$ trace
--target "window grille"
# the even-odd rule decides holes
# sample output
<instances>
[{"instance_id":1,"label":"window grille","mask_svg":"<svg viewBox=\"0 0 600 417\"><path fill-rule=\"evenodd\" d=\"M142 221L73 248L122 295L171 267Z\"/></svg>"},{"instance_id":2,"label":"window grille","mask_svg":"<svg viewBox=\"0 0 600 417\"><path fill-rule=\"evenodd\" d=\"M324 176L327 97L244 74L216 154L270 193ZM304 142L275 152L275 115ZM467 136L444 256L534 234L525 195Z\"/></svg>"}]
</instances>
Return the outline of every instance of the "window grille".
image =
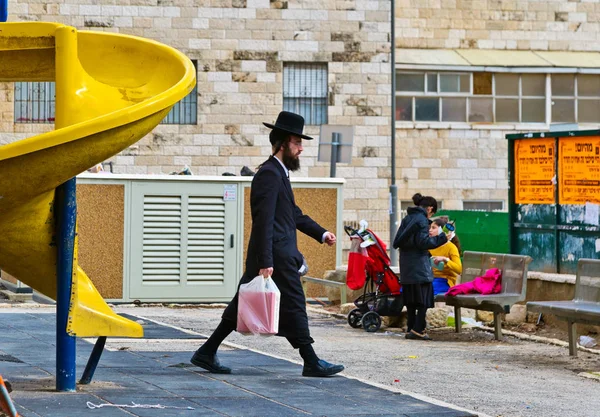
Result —
<instances>
[{"instance_id":1,"label":"window grille","mask_svg":"<svg viewBox=\"0 0 600 417\"><path fill-rule=\"evenodd\" d=\"M55 117L55 82L16 82L14 89L14 117L15 123L54 123Z\"/></svg>"},{"instance_id":2,"label":"window grille","mask_svg":"<svg viewBox=\"0 0 600 417\"><path fill-rule=\"evenodd\" d=\"M55 82L15 82L14 118L15 123L54 123L55 119ZM175 105L162 122L165 124L197 124L197 84L190 93ZM193 61L196 67L198 61Z\"/></svg>"},{"instance_id":3,"label":"window grille","mask_svg":"<svg viewBox=\"0 0 600 417\"><path fill-rule=\"evenodd\" d=\"M409 208L415 206L413 201L411 200L401 200L400 203L400 209L401 211L405 211ZM437 210L439 211L443 209L443 201L441 200L436 199L438 206Z\"/></svg>"},{"instance_id":4,"label":"window grille","mask_svg":"<svg viewBox=\"0 0 600 417\"><path fill-rule=\"evenodd\" d=\"M307 125L318 125L327 124L327 64L289 63L285 63L283 71L283 86L284 96L283 109L303 116Z\"/></svg>"},{"instance_id":5,"label":"window grille","mask_svg":"<svg viewBox=\"0 0 600 417\"><path fill-rule=\"evenodd\" d=\"M193 125L197 125L198 104L197 100L198 96L197 91L197 81L196 84L191 92L185 97L174 105L170 112L166 116L161 123L164 124ZM197 71L197 60L192 60L192 61Z\"/></svg>"},{"instance_id":6,"label":"window grille","mask_svg":"<svg viewBox=\"0 0 600 417\"><path fill-rule=\"evenodd\" d=\"M474 211L503 211L504 207L503 201L463 201L463 210Z\"/></svg>"}]
</instances>

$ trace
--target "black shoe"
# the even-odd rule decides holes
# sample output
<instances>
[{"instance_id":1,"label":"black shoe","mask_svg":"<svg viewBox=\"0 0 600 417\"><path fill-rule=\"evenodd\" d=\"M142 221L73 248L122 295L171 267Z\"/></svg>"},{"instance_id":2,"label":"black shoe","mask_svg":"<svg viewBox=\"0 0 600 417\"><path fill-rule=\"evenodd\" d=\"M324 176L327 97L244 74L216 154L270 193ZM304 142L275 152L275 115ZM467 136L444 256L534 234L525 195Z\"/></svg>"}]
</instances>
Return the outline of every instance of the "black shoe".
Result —
<instances>
[{"instance_id":1,"label":"black shoe","mask_svg":"<svg viewBox=\"0 0 600 417\"><path fill-rule=\"evenodd\" d=\"M311 377L324 377L331 376L340 372L345 369L343 365L337 365L329 363L323 360L319 360L315 365L308 366L306 365L303 367L302 376Z\"/></svg>"},{"instance_id":2,"label":"black shoe","mask_svg":"<svg viewBox=\"0 0 600 417\"><path fill-rule=\"evenodd\" d=\"M421 334L412 330L411 331L411 332L406 334L405 337L406 339L417 340L424 340L428 341L433 340L425 333Z\"/></svg>"},{"instance_id":3,"label":"black shoe","mask_svg":"<svg viewBox=\"0 0 600 417\"><path fill-rule=\"evenodd\" d=\"M208 371L211 373L220 374L230 374L232 369L221 365L218 358L216 354L203 354L196 351L190 361L191 363Z\"/></svg>"}]
</instances>

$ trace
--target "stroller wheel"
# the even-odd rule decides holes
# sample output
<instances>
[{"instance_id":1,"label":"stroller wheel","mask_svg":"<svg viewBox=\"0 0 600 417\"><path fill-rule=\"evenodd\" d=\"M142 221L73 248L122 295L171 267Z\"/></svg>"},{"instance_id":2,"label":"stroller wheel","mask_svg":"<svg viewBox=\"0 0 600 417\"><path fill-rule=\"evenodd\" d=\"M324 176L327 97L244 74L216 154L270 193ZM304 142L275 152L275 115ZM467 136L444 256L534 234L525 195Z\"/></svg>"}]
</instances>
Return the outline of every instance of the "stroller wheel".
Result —
<instances>
[{"instance_id":1,"label":"stroller wheel","mask_svg":"<svg viewBox=\"0 0 600 417\"><path fill-rule=\"evenodd\" d=\"M370 311L363 315L362 320L362 325L365 331L370 332L376 332L381 326L382 319L380 315L376 312Z\"/></svg>"},{"instance_id":2,"label":"stroller wheel","mask_svg":"<svg viewBox=\"0 0 600 417\"><path fill-rule=\"evenodd\" d=\"M348 319L348 324L353 328L360 328L361 326L362 313L361 313L360 309L357 308L352 310L348 313L347 321Z\"/></svg>"}]
</instances>

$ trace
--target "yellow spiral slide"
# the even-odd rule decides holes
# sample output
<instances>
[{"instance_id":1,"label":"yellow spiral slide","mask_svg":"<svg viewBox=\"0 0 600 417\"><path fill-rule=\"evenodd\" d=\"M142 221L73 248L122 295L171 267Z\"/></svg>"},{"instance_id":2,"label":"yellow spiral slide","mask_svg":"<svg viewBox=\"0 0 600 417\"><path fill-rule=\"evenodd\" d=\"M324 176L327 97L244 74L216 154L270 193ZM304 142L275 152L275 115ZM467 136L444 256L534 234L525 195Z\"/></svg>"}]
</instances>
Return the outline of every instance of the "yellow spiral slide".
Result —
<instances>
[{"instance_id":1,"label":"yellow spiral slide","mask_svg":"<svg viewBox=\"0 0 600 417\"><path fill-rule=\"evenodd\" d=\"M56 81L56 108L55 130L0 147L0 268L45 295L56 300L56 234L53 208L56 187L80 173L112 156L136 142L152 130L167 114L172 106L188 94L195 86L195 70L191 61L183 54L168 46L149 40L130 36L101 32L79 31L72 27L54 23L0 23L0 82L19 81ZM77 247L75 242L74 270L67 333L80 337L108 336L143 337L141 325L116 315L104 300L76 261Z\"/></svg>"}]
</instances>

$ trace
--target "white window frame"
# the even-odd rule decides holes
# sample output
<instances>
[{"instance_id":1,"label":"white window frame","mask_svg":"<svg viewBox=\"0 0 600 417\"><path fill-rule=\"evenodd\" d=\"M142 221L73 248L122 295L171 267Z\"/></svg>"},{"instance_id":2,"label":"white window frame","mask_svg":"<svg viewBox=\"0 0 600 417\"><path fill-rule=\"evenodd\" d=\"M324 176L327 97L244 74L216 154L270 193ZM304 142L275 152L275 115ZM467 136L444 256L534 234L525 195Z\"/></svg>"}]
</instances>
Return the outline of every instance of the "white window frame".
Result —
<instances>
[{"instance_id":1,"label":"white window frame","mask_svg":"<svg viewBox=\"0 0 600 417\"><path fill-rule=\"evenodd\" d=\"M552 123L552 98L551 78L553 74L575 74L574 98L575 104L575 123L588 128L600 128L600 117L597 123L583 122L578 122L578 106L577 75L582 74L600 75L600 68L567 68L545 67L492 67L470 66L427 65L401 64L396 64L396 75L403 73L423 74L425 81L423 92L409 92L395 91L395 97L412 97L412 121L396 120L396 128L424 128L441 129L454 128L492 130L498 129L511 130L529 129L534 130L544 130L549 128ZM540 123L524 122L496 122L496 98L511 98L511 96L495 96L495 75L499 73L532 74L542 74L546 76L545 97L545 121ZM415 97L422 97L455 97L459 98L467 96L466 117L466 122L441 121L443 116L440 102L439 121L423 121L415 120ZM492 73L493 123L468 122L469 104L469 98L490 97L486 95L478 96L473 96L473 75L477 72L485 72ZM470 74L471 84L469 93L435 93L427 92L427 72L460 73ZM536 96L522 96L521 77L519 83L519 119L522 120L522 99L541 98ZM600 97L590 97L586 96L585 100L594 99L600 100ZM439 74L438 76L438 91L439 89Z\"/></svg>"}]
</instances>

